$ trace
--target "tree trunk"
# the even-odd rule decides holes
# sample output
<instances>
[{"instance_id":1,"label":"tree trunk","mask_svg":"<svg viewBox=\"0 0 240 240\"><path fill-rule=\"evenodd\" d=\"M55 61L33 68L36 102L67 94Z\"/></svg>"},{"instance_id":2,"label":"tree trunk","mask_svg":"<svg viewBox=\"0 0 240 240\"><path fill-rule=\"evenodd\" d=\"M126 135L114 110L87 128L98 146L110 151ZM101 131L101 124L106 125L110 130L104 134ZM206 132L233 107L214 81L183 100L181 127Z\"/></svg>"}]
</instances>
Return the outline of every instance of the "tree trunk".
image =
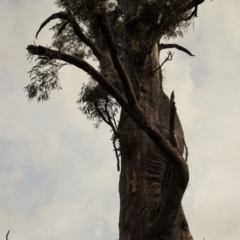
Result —
<instances>
[{"instance_id":1,"label":"tree trunk","mask_svg":"<svg viewBox=\"0 0 240 240\"><path fill-rule=\"evenodd\" d=\"M160 209L161 203L167 188L168 180L170 173L168 162L164 155L141 129L122 111L120 120L121 142L121 171L119 187L120 197L120 217L119 221L120 235L120 240L144 240L149 239L144 231L148 225L155 221ZM157 71L153 77L150 70L159 65L156 55L159 53L155 52L156 53L150 56L146 64L139 66L134 65L135 69L131 69L127 60L124 68L128 69L131 76L135 70L138 76L138 81L142 86L134 92L139 92L139 102L147 115L158 127L167 139L169 135L170 115L170 100L165 94L162 88L162 75ZM176 216L172 217L172 226L167 226L166 235L152 238L160 240L164 239L181 240L187 240L192 239L188 227L182 208L180 208ZM184 144L183 139L184 138L181 124L177 116L176 123L176 132L181 154L183 153ZM149 68L149 63L153 68Z\"/></svg>"},{"instance_id":2,"label":"tree trunk","mask_svg":"<svg viewBox=\"0 0 240 240\"><path fill-rule=\"evenodd\" d=\"M120 240L148 240L152 239L159 240L164 240L168 239L175 240L188 240L192 239L182 207L181 206L172 217L170 226L159 226L159 229L163 229L160 234L149 233L147 230L150 225L155 222L157 217L168 186L169 177L171 173L168 162L165 156L146 134L128 116L123 110L120 118L121 143L121 170L119 186L120 200L120 216L119 220ZM159 67L159 54L157 44L152 52L142 64L129 58L129 54L124 53L124 66L130 77L140 105L153 124L155 124L166 138L169 138L170 114L170 100L163 91L161 70ZM182 156L184 147L184 136L181 124L177 115L176 120L176 133L179 146L179 150ZM132 5L127 1L122 1L125 7L124 14L126 16L137 10L137 1L131 1ZM125 48L130 45L131 35L125 31Z\"/></svg>"}]
</instances>

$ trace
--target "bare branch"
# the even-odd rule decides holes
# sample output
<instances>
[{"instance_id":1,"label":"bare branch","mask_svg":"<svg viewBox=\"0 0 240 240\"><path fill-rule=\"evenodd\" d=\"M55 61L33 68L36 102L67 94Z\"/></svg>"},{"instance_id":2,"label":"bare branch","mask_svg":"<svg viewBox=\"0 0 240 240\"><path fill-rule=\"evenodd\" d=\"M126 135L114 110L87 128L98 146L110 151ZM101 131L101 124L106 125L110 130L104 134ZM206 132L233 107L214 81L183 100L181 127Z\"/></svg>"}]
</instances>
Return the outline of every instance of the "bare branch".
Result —
<instances>
[{"instance_id":1,"label":"bare branch","mask_svg":"<svg viewBox=\"0 0 240 240\"><path fill-rule=\"evenodd\" d=\"M60 12L56 13L47 18L41 25L39 29L36 34L36 39L38 36L38 35L43 28L51 21L55 19L62 19L67 21L67 23L64 23L63 27L64 27L69 23L72 27L77 37L90 48L95 56L99 59L103 58L102 57L102 54L98 48L90 39L86 37L73 15L70 15L70 13L64 12ZM63 30L62 28L61 32Z\"/></svg>"},{"instance_id":2,"label":"bare branch","mask_svg":"<svg viewBox=\"0 0 240 240\"><path fill-rule=\"evenodd\" d=\"M113 143L114 151L116 156L117 162L117 171L120 171L120 161L119 156L117 151L118 151L116 144L116 140L114 139L113 138Z\"/></svg>"},{"instance_id":3,"label":"bare branch","mask_svg":"<svg viewBox=\"0 0 240 240\"><path fill-rule=\"evenodd\" d=\"M113 38L112 34L110 30L110 27L108 19L106 15L99 15L99 24L103 34L107 42L112 61L118 74L123 86L123 89L125 93L129 103L132 107L138 105L138 103L129 77L125 70L119 57L118 51Z\"/></svg>"},{"instance_id":4,"label":"bare branch","mask_svg":"<svg viewBox=\"0 0 240 240\"><path fill-rule=\"evenodd\" d=\"M173 57L174 53L173 53L170 51L169 51L167 56L160 66L156 68L156 69L151 72L152 77L158 70L162 68L162 67L167 61L171 61Z\"/></svg>"},{"instance_id":5,"label":"bare branch","mask_svg":"<svg viewBox=\"0 0 240 240\"><path fill-rule=\"evenodd\" d=\"M174 53L173 53L170 51L169 51L167 56L160 66L160 69L167 61L171 61L173 57Z\"/></svg>"},{"instance_id":6,"label":"bare branch","mask_svg":"<svg viewBox=\"0 0 240 240\"><path fill-rule=\"evenodd\" d=\"M55 19L63 19L69 21L69 14L65 12L59 12L54 14L53 14L44 21L40 26L36 34L36 39L38 36L38 35L43 28L51 21Z\"/></svg>"},{"instance_id":7,"label":"bare branch","mask_svg":"<svg viewBox=\"0 0 240 240\"><path fill-rule=\"evenodd\" d=\"M6 240L8 240L8 236L10 232L10 231L9 229L6 235Z\"/></svg>"},{"instance_id":8,"label":"bare branch","mask_svg":"<svg viewBox=\"0 0 240 240\"><path fill-rule=\"evenodd\" d=\"M190 51L183 47L177 44L160 44L159 47L160 47L160 51L164 49L173 48L175 48L186 53L191 56L194 56Z\"/></svg>"},{"instance_id":9,"label":"bare branch","mask_svg":"<svg viewBox=\"0 0 240 240\"><path fill-rule=\"evenodd\" d=\"M61 25L61 26L58 31L58 35L60 35L65 28L69 23L68 21L64 21Z\"/></svg>"}]
</instances>

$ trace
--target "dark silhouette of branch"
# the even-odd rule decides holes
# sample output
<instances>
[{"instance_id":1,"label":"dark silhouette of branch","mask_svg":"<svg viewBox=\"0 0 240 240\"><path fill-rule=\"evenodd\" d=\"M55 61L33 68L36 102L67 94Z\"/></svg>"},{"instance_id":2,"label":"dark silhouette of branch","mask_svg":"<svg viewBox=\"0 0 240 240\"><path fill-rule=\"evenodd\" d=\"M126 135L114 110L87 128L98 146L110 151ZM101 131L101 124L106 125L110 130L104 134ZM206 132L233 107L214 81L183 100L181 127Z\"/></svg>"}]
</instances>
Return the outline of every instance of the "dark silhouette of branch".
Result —
<instances>
[{"instance_id":1,"label":"dark silhouette of branch","mask_svg":"<svg viewBox=\"0 0 240 240\"><path fill-rule=\"evenodd\" d=\"M65 28L69 23L68 21L63 21L61 25L61 26L58 31L58 35L60 35Z\"/></svg>"},{"instance_id":2,"label":"dark silhouette of branch","mask_svg":"<svg viewBox=\"0 0 240 240\"><path fill-rule=\"evenodd\" d=\"M186 53L191 56L194 56L190 51L183 47L177 44L160 44L159 47L160 51L164 49L173 48L175 48Z\"/></svg>"},{"instance_id":3,"label":"dark silhouette of branch","mask_svg":"<svg viewBox=\"0 0 240 240\"><path fill-rule=\"evenodd\" d=\"M117 72L122 83L124 92L125 92L127 98L130 105L131 106L139 105L138 104L138 103L129 77L125 70L119 57L118 50L113 38L112 32L111 32L109 23L108 18L106 14L102 14L98 16L100 29L101 29L104 36L107 42L111 58Z\"/></svg>"},{"instance_id":4,"label":"dark silhouette of branch","mask_svg":"<svg viewBox=\"0 0 240 240\"><path fill-rule=\"evenodd\" d=\"M160 69L167 61L171 61L173 57L174 53L173 53L170 51L169 51L167 56L160 66Z\"/></svg>"},{"instance_id":5,"label":"dark silhouette of branch","mask_svg":"<svg viewBox=\"0 0 240 240\"><path fill-rule=\"evenodd\" d=\"M121 106L127 109L129 108L128 102L125 98L115 86L111 83L95 69L95 68L85 61L77 57L67 54L54 50L41 46L29 45L27 48L30 54L48 57L54 59L61 60L67 63L74 65L79 68L83 70L87 73L91 75L101 86L115 98Z\"/></svg>"},{"instance_id":6,"label":"dark silhouette of branch","mask_svg":"<svg viewBox=\"0 0 240 240\"><path fill-rule=\"evenodd\" d=\"M96 45L88 38L85 35L81 29L74 16L69 13L65 12L59 12L54 14L53 14L49 17L40 25L39 29L36 34L36 39L38 36L38 35L43 28L51 21L55 19L61 19L66 21L64 22L62 27L66 28L67 23L69 23L73 29L77 37L91 49L93 53L97 58L97 59L101 59L102 58L102 54ZM60 31L61 32L63 29Z\"/></svg>"},{"instance_id":7,"label":"dark silhouette of branch","mask_svg":"<svg viewBox=\"0 0 240 240\"><path fill-rule=\"evenodd\" d=\"M6 240L8 240L8 236L10 232L10 231L9 229L6 235Z\"/></svg>"},{"instance_id":8,"label":"dark silhouette of branch","mask_svg":"<svg viewBox=\"0 0 240 240\"><path fill-rule=\"evenodd\" d=\"M160 66L154 70L153 70L151 74L152 74L152 76L160 69L161 69L164 64L168 61L171 61L173 57L174 53L173 53L170 51L169 51L167 56Z\"/></svg>"},{"instance_id":9,"label":"dark silhouette of branch","mask_svg":"<svg viewBox=\"0 0 240 240\"><path fill-rule=\"evenodd\" d=\"M176 134L176 126L175 122L176 118L176 112L175 99L174 90L171 94L170 101L170 118L169 135L169 140L172 146L178 150L179 152L179 146Z\"/></svg>"}]
</instances>

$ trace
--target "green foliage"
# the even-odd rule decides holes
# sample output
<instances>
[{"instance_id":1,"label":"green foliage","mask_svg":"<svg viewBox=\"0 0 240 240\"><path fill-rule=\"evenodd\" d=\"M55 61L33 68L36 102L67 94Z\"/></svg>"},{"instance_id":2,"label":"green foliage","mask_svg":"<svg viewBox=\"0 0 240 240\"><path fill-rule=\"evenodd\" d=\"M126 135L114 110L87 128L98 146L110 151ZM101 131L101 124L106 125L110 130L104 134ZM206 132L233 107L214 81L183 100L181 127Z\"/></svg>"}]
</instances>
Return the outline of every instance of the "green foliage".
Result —
<instances>
[{"instance_id":1,"label":"green foliage","mask_svg":"<svg viewBox=\"0 0 240 240\"><path fill-rule=\"evenodd\" d=\"M143 48L151 44L152 37L154 32L159 32L161 38L169 38L178 36L182 36L185 31L192 21L182 21L189 16L189 12L183 11L184 7L192 0L149 0L151 1L142 0L142 3L135 15L137 15L137 22L134 29L131 33L132 42L131 43L131 49L124 49L123 45L124 37L124 28L126 25L127 16L122 15L112 29L112 33L121 58L124 51L134 55L134 59L140 59ZM31 83L25 87L29 100L36 97L38 101L47 100L51 91L61 89L59 84L58 73L59 69L65 65L55 59L40 56L36 59L37 63L30 72ZM83 86L78 102L82 105L80 109L86 114L88 118L97 121L96 128L103 121L108 123L115 118L119 106L113 98L102 90L94 81L90 81L88 84ZM109 19L114 8L117 4L117 0L56 0L56 5L73 15L87 38L94 43L94 38L92 30L92 24L96 24L95 15L101 13L108 13ZM82 59L94 58L91 50L75 35L73 30L69 23L64 20L61 20L51 28L54 32L53 38L52 47L60 52L72 55Z\"/></svg>"},{"instance_id":2,"label":"green foliage","mask_svg":"<svg viewBox=\"0 0 240 240\"><path fill-rule=\"evenodd\" d=\"M162 1L164 0L153 0L151 1L146 1L140 6L138 10L139 20L139 24L141 27L137 30L136 35L139 35L139 32L144 32L144 36L143 41L147 41L153 32L157 30L161 37L169 38L173 38L178 36L182 36L191 23L191 21L184 21L187 17L189 13L183 10L185 6L192 0L176 0L172 1L168 0ZM141 34L141 39L143 36Z\"/></svg>"},{"instance_id":3,"label":"green foliage","mask_svg":"<svg viewBox=\"0 0 240 240\"><path fill-rule=\"evenodd\" d=\"M88 23L90 19L91 21L92 15L93 15L101 13L104 11L111 11L116 4L116 0L115 2L107 0L56 0L56 2L55 2L59 7L63 8L67 11L71 12L75 17L83 23Z\"/></svg>"},{"instance_id":4,"label":"green foliage","mask_svg":"<svg viewBox=\"0 0 240 240\"><path fill-rule=\"evenodd\" d=\"M40 56L36 59L37 63L29 72L31 81L31 83L25 87L24 88L27 93L28 99L31 100L36 97L38 101L44 101L49 99L49 96L52 90L60 90L61 88L59 82L58 74L60 69L61 68L66 65L57 60L48 58L43 56ZM30 54L29 58L33 57Z\"/></svg>"},{"instance_id":5,"label":"green foliage","mask_svg":"<svg viewBox=\"0 0 240 240\"><path fill-rule=\"evenodd\" d=\"M94 125L97 129L103 121L110 126L112 132L112 136L111 138L113 146L117 160L117 166L118 172L120 168L119 164L120 148L120 133L118 130L118 126L116 118L118 117L118 111L120 106L119 105L114 98L101 88L94 80L90 80L88 84L84 84L80 93L80 99L76 102L80 104L80 110L86 115L88 119L96 121Z\"/></svg>"},{"instance_id":6,"label":"green foliage","mask_svg":"<svg viewBox=\"0 0 240 240\"><path fill-rule=\"evenodd\" d=\"M91 80L88 84L84 84L81 90L79 100L76 102L80 104L80 109L87 117L89 119L96 121L95 125L93 125L97 128L100 124L103 121L107 123L109 125L116 130L117 128L116 118L118 113L119 105L114 98L113 98L105 91L93 80Z\"/></svg>"},{"instance_id":7,"label":"green foliage","mask_svg":"<svg viewBox=\"0 0 240 240\"><path fill-rule=\"evenodd\" d=\"M51 28L54 32L52 46L55 49L63 53L69 54L78 57L82 59L84 58L88 58L92 56L92 53L89 48L78 39L73 30L69 25L67 25L61 30L61 28L65 23L66 22L62 21L61 22L55 25ZM90 34L88 38L91 38ZM62 31L61 32L59 35L59 31Z\"/></svg>"}]
</instances>

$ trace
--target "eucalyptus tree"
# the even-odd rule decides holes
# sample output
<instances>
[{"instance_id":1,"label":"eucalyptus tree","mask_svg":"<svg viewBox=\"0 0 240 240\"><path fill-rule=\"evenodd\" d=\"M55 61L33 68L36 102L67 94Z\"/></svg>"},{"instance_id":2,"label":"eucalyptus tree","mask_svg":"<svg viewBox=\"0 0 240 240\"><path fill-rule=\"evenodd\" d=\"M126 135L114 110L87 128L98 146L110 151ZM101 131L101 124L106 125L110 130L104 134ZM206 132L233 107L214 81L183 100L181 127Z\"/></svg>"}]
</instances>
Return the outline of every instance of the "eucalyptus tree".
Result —
<instances>
[{"instance_id":1,"label":"eucalyptus tree","mask_svg":"<svg viewBox=\"0 0 240 240\"><path fill-rule=\"evenodd\" d=\"M48 17L41 25L36 35L52 20L58 19L57 23L51 27L54 33L51 47L32 45L27 47L30 58L37 57L37 63L30 71L31 81L29 85L25 87L29 99L37 98L38 101L47 100L52 90L60 89L58 75L59 69L68 64L73 65L89 74L90 78L89 82L82 87L78 102L82 111L88 118L96 121L96 127L103 121L110 126L113 133L112 140L120 172L120 181L119 185L120 201L119 236L121 240L163 240L167 239L178 240L193 240L182 206L181 202L189 180L189 171L187 163L187 148L182 127L175 108L174 91L169 99L164 92L162 84L163 80L162 65L173 57L171 51L160 61L161 50L175 48L189 55L194 56L186 48L168 41L182 35L193 22L199 7L205 0L76 0L57 0L56 4L62 10ZM116 118L120 109L120 119Z\"/></svg>"}]
</instances>

